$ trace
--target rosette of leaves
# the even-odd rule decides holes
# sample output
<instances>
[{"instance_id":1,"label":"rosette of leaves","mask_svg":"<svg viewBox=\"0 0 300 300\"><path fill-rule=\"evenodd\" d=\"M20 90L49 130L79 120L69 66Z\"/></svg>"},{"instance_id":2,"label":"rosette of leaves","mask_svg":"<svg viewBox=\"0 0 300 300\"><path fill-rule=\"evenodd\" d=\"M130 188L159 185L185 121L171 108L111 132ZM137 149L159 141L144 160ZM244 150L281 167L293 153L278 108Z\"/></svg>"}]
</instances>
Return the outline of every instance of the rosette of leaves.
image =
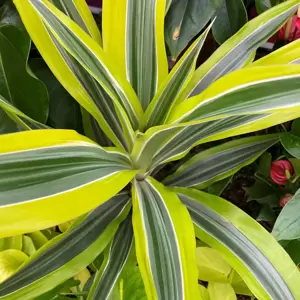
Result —
<instances>
[{"instance_id":1,"label":"rosette of leaves","mask_svg":"<svg viewBox=\"0 0 300 300\"><path fill-rule=\"evenodd\" d=\"M273 237L249 216L222 198L199 191L216 181L222 180L253 161L279 140L276 135L256 136L233 140L203 151L186 162L174 173L158 182L155 175L160 168L187 155L194 146L263 129L300 116L300 66L288 63L299 58L299 51L273 54L272 58L252 64L256 49L272 35L297 9L298 1L290 0L269 10L244 26L241 30L228 40L203 64L195 70L196 61L210 27L196 39L168 74L164 35L164 21L167 1L125 0L115 2L106 0L103 4L102 37L84 0L15 0L15 4L26 28L39 52L53 73L63 86L88 114L84 118L85 137L73 131L52 129L32 130L0 136L0 238L43 229L77 218L69 229L49 242L28 259L20 270L0 285L0 299L34 299L58 286L88 266L102 253L104 258L88 292L87 299L108 299L112 294L134 245L138 267L142 277L148 299L200 299L196 258L196 237L220 252L224 260L235 269L255 296L260 299L296 299L300 297L298 286L300 275L294 263ZM16 116L21 115L2 97L3 108Z\"/></svg>"}]
</instances>

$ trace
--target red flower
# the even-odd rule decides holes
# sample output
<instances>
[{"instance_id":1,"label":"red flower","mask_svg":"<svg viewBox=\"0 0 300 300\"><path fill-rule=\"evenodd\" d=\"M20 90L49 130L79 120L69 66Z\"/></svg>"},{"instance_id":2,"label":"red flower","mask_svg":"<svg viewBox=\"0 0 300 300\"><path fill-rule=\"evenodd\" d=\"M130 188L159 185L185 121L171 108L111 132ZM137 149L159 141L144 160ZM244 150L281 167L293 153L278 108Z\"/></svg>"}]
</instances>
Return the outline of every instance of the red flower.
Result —
<instances>
[{"instance_id":1,"label":"red flower","mask_svg":"<svg viewBox=\"0 0 300 300\"><path fill-rule=\"evenodd\" d=\"M271 177L274 182L280 185L283 185L287 183L291 176L292 175L294 174L294 170L292 164L287 160L277 160L279 161L272 162L271 171Z\"/></svg>"},{"instance_id":2,"label":"red flower","mask_svg":"<svg viewBox=\"0 0 300 300\"><path fill-rule=\"evenodd\" d=\"M288 193L284 195L280 200L280 206L283 207L289 202L287 201L290 201L293 197L293 195Z\"/></svg>"},{"instance_id":3,"label":"red flower","mask_svg":"<svg viewBox=\"0 0 300 300\"><path fill-rule=\"evenodd\" d=\"M296 40L300 38L300 18L296 15L295 15L279 30L278 35L278 39L281 40L285 40L289 42Z\"/></svg>"}]
</instances>

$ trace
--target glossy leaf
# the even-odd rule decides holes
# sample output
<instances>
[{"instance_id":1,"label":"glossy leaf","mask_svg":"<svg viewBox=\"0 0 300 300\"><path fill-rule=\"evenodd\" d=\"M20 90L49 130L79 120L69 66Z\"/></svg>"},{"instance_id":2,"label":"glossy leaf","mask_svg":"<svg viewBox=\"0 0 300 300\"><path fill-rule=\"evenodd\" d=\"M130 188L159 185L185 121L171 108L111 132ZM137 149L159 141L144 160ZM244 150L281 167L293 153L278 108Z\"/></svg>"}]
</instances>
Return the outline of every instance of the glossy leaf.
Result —
<instances>
[{"instance_id":1,"label":"glossy leaf","mask_svg":"<svg viewBox=\"0 0 300 300\"><path fill-rule=\"evenodd\" d=\"M241 210L230 203L218 197L207 194L196 190L180 188L176 188L175 190L180 198L187 207L193 220L197 237L220 252L225 260L238 272L255 296L259 299L296 299L300 296L298 287L300 274L288 255L272 236L262 226Z\"/></svg>"},{"instance_id":2,"label":"glossy leaf","mask_svg":"<svg viewBox=\"0 0 300 300\"><path fill-rule=\"evenodd\" d=\"M176 64L167 77L151 102L145 113L144 118L145 127L149 128L156 125L163 124L165 120L172 108L176 102L176 98L179 93L181 89L190 79L194 71L196 65L196 61L204 43L210 28L210 26L189 48L181 58Z\"/></svg>"},{"instance_id":3,"label":"glossy leaf","mask_svg":"<svg viewBox=\"0 0 300 300\"><path fill-rule=\"evenodd\" d=\"M89 211L110 198L123 188L132 178L136 172L131 169L129 158L125 154L114 149L106 150L95 144L88 139L72 131L49 130L45 131L40 130L0 136L0 188L1 192L0 201L0 236L9 236L38 230L53 226L74 218ZM89 202L81 201L83 197L89 197ZM98 190L102 190L100 195Z\"/></svg>"},{"instance_id":4,"label":"glossy leaf","mask_svg":"<svg viewBox=\"0 0 300 300\"><path fill-rule=\"evenodd\" d=\"M9 1L3 1L1 2L0 11L0 26L5 25L13 25L21 29L24 29L24 27L21 20L19 15L12 1L8 0Z\"/></svg>"},{"instance_id":5,"label":"glossy leaf","mask_svg":"<svg viewBox=\"0 0 300 300\"><path fill-rule=\"evenodd\" d=\"M133 224L138 264L140 268L148 299L195 299L195 295L199 294L197 283L197 273L195 257L195 242L193 230L186 208L181 204L177 196L152 179L148 179L144 181L134 181L134 186L132 194L133 200Z\"/></svg>"},{"instance_id":6,"label":"glossy leaf","mask_svg":"<svg viewBox=\"0 0 300 300\"><path fill-rule=\"evenodd\" d=\"M13 25L4 25L0 27L0 55L1 59L0 70L0 94L16 107L32 118L42 123L46 121L48 113L48 98L47 91L43 83L31 74L28 71L27 60L30 48L30 40L28 34L24 31Z\"/></svg>"},{"instance_id":7,"label":"glossy leaf","mask_svg":"<svg viewBox=\"0 0 300 300\"><path fill-rule=\"evenodd\" d=\"M131 213L127 218L119 227L117 232L112 241L105 254L104 262L102 264L101 269L97 273L92 286L90 290L88 295L87 300L105 299L109 299L112 293L114 287L117 282L127 260L132 247L133 239L133 232L132 228Z\"/></svg>"},{"instance_id":8,"label":"glossy leaf","mask_svg":"<svg viewBox=\"0 0 300 300\"><path fill-rule=\"evenodd\" d=\"M294 196L284 207L278 217L274 226L272 233L277 240L291 240L300 238L300 217L299 213L300 201L300 192L299 189Z\"/></svg>"},{"instance_id":9,"label":"glossy leaf","mask_svg":"<svg viewBox=\"0 0 300 300\"><path fill-rule=\"evenodd\" d=\"M204 188L213 183L232 175L245 166L253 162L265 151L274 144L278 142L278 137L275 135L268 136L250 137L236 140L211 148L196 155L181 166L176 172L165 179L165 184L175 186L187 187L196 186L199 188Z\"/></svg>"},{"instance_id":10,"label":"glossy leaf","mask_svg":"<svg viewBox=\"0 0 300 300\"><path fill-rule=\"evenodd\" d=\"M211 0L204 0L200 1L196 0L172 0L172 2L165 19L165 38L168 48L173 60L175 61L179 55L186 47L189 43L205 26L213 15L215 11L215 6Z\"/></svg>"},{"instance_id":11,"label":"glossy leaf","mask_svg":"<svg viewBox=\"0 0 300 300\"><path fill-rule=\"evenodd\" d=\"M28 256L24 253L19 250L11 249L0 252L0 284L4 281L16 272L16 271L28 258Z\"/></svg>"},{"instance_id":12,"label":"glossy leaf","mask_svg":"<svg viewBox=\"0 0 300 300\"><path fill-rule=\"evenodd\" d=\"M17 132L22 130L22 129L16 122L12 120L9 116L1 107L1 100L0 102L0 118L1 122L0 127L0 134L3 134Z\"/></svg>"},{"instance_id":13,"label":"glossy leaf","mask_svg":"<svg viewBox=\"0 0 300 300\"><path fill-rule=\"evenodd\" d=\"M7 250L11 249L20 250L21 252L23 244L22 238L22 235L18 235L16 236L4 238L2 246L0 250Z\"/></svg>"},{"instance_id":14,"label":"glossy leaf","mask_svg":"<svg viewBox=\"0 0 300 300\"><path fill-rule=\"evenodd\" d=\"M207 289L210 297L210 299L215 299L232 300L236 300L237 298L233 288L232 287L229 283L209 282L208 287Z\"/></svg>"},{"instance_id":15,"label":"glossy leaf","mask_svg":"<svg viewBox=\"0 0 300 300\"><path fill-rule=\"evenodd\" d=\"M295 264L299 267L300 263L300 241L299 239L297 240L293 240L289 241L289 243L284 247L287 252L293 260Z\"/></svg>"},{"instance_id":16,"label":"glossy leaf","mask_svg":"<svg viewBox=\"0 0 300 300\"><path fill-rule=\"evenodd\" d=\"M126 217L130 208L129 197L125 194L121 194L114 197L91 212L78 226L67 232L55 238L34 254L18 272L6 282L0 286L0 299L8 299L12 300L21 298L25 300L34 298L50 290L67 279L75 275L93 261L104 249L111 240L116 232L119 225Z\"/></svg>"},{"instance_id":17,"label":"glossy leaf","mask_svg":"<svg viewBox=\"0 0 300 300\"><path fill-rule=\"evenodd\" d=\"M230 38L215 51L210 58L197 69L193 77L187 86L182 92L180 98L183 100L200 93L208 87L214 81L228 73L245 66L253 60L256 49L268 39L276 30L282 26L285 22L296 10L298 6L298 0L290 0L267 11L249 22L239 30L240 31Z\"/></svg>"},{"instance_id":18,"label":"glossy leaf","mask_svg":"<svg viewBox=\"0 0 300 300\"><path fill-rule=\"evenodd\" d=\"M247 12L244 5L243 0L223 0L221 6L216 9L216 19L213 24L212 28L212 32L215 39L219 44L223 43L229 38L233 35L242 27L246 24L248 20L247 16Z\"/></svg>"},{"instance_id":19,"label":"glossy leaf","mask_svg":"<svg viewBox=\"0 0 300 300\"><path fill-rule=\"evenodd\" d=\"M211 281L224 282L228 282L228 277L231 271L231 267L222 257L217 250L207 247L198 247L196 250L196 258L198 270L198 279L206 282Z\"/></svg>"},{"instance_id":20,"label":"glossy leaf","mask_svg":"<svg viewBox=\"0 0 300 300\"><path fill-rule=\"evenodd\" d=\"M29 236L23 235L22 238L23 239L22 242L23 245L22 250L25 254L29 256L33 255L36 251L36 249L32 240Z\"/></svg>"},{"instance_id":21,"label":"glossy leaf","mask_svg":"<svg viewBox=\"0 0 300 300\"><path fill-rule=\"evenodd\" d=\"M299 159L300 157L300 138L297 136L291 133L284 133L280 135L280 140L284 148L293 156Z\"/></svg>"},{"instance_id":22,"label":"glossy leaf","mask_svg":"<svg viewBox=\"0 0 300 300\"><path fill-rule=\"evenodd\" d=\"M260 14L269 9L273 6L278 4L282 1L280 0L255 0L255 6L257 10L258 13Z\"/></svg>"}]
</instances>

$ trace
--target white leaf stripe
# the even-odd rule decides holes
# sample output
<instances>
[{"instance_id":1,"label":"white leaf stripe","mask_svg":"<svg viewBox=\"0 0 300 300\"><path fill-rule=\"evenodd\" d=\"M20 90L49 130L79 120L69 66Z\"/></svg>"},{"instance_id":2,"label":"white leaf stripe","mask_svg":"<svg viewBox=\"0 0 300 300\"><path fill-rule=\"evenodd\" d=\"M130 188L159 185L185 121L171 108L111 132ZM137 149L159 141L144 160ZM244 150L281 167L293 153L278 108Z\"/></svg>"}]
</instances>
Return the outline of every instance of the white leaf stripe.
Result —
<instances>
[{"instance_id":1,"label":"white leaf stripe","mask_svg":"<svg viewBox=\"0 0 300 300\"><path fill-rule=\"evenodd\" d=\"M157 294L158 299L184 299L184 281L182 268L180 260L180 249L178 243L174 226L170 215L162 197L155 187L147 180L143 182L139 182L135 181L136 192L136 196L141 214L147 249L145 249L148 259Z\"/></svg>"},{"instance_id":2,"label":"white leaf stripe","mask_svg":"<svg viewBox=\"0 0 300 300\"><path fill-rule=\"evenodd\" d=\"M103 180L122 171L131 169L128 159L119 153L107 152L100 147L93 147L75 143L73 144L21 151L0 155L0 205L2 208L36 201L80 189L84 186Z\"/></svg>"},{"instance_id":3,"label":"white leaf stripe","mask_svg":"<svg viewBox=\"0 0 300 300\"><path fill-rule=\"evenodd\" d=\"M210 25L206 30L190 47L182 58L175 66L170 73L162 86L156 94L154 98L151 102L146 112L147 121L146 124L146 129L156 125L163 124L168 114L172 108L176 101L176 98L180 91L182 87L187 81L194 70L195 66L196 60L203 45L208 33L210 29Z\"/></svg>"},{"instance_id":4,"label":"white leaf stripe","mask_svg":"<svg viewBox=\"0 0 300 300\"><path fill-rule=\"evenodd\" d=\"M267 257L263 254L259 248L254 244L236 227L230 222L223 217L204 205L189 196L178 191L178 195L181 200L187 207L195 225L217 240L222 244L236 256L240 259L243 264L247 266L247 267L260 283L270 296L271 299L295 299L286 283L280 274Z\"/></svg>"},{"instance_id":5,"label":"white leaf stripe","mask_svg":"<svg viewBox=\"0 0 300 300\"><path fill-rule=\"evenodd\" d=\"M90 290L87 300L96 300L101 299L105 300L110 298L113 289L115 285L118 280L120 275L129 256L133 243L133 232L132 227L131 214L129 214L125 220L120 225L116 234L109 248L107 261L104 261L104 269L102 266L95 278L92 288Z\"/></svg>"},{"instance_id":6,"label":"white leaf stripe","mask_svg":"<svg viewBox=\"0 0 300 300\"><path fill-rule=\"evenodd\" d=\"M58 8L65 13L81 27L85 32L89 34L88 28L86 26L84 22L84 21L76 8L76 7L74 4L74 0L51 0L52 3Z\"/></svg>"},{"instance_id":7,"label":"white leaf stripe","mask_svg":"<svg viewBox=\"0 0 300 300\"><path fill-rule=\"evenodd\" d=\"M153 168L168 161L172 160L188 151L192 147L202 142L202 139L206 139L217 134L236 128L254 123L268 117L268 115L247 115L245 116L237 116L216 120L195 124L181 123L170 126L162 126L160 130L155 130L139 145L134 149L133 156L135 159L142 167L148 169L150 165Z\"/></svg>"},{"instance_id":8,"label":"white leaf stripe","mask_svg":"<svg viewBox=\"0 0 300 300\"><path fill-rule=\"evenodd\" d=\"M265 22L264 19L267 14L258 17L252 21L251 21L239 31L236 35L231 38L220 47L207 62L197 69L196 73L201 73L201 69L205 68L205 75L201 76L198 81L193 81L194 85L190 87L186 98L196 95L200 93L213 82L217 79L226 74L243 66L243 65L257 48L277 29L284 23L286 19L294 13L299 4L295 4L291 7L288 3L281 6L287 6L286 10ZM210 65L216 57L217 58L217 62L213 64L207 69L206 65ZM246 34L244 38L240 39L239 34L240 32ZM257 29L253 30L251 24L257 24ZM256 22L261 19L264 24L262 25ZM235 43L233 47L231 47L231 43ZM227 50L229 46L232 49ZM249 27L248 31L245 30Z\"/></svg>"},{"instance_id":9,"label":"white leaf stripe","mask_svg":"<svg viewBox=\"0 0 300 300\"><path fill-rule=\"evenodd\" d=\"M234 171L250 163L270 147L279 141L277 136L263 136L260 138L254 137L236 140L215 147L197 154L181 166L179 168L176 172L165 179L165 184L173 186L189 187L194 186L201 185L201 189L205 183L205 187L212 179L224 178L222 175L230 176Z\"/></svg>"},{"instance_id":10,"label":"white leaf stripe","mask_svg":"<svg viewBox=\"0 0 300 300\"><path fill-rule=\"evenodd\" d=\"M55 37L72 56L97 80L115 102L122 105L127 113L134 128L137 128L139 120L137 113L131 103L136 99L129 99L117 79L113 75L108 67L104 64L103 60L105 55L102 51L101 47L91 40L90 41L92 48L88 47L83 40L88 36L84 36L81 31L77 28L79 35L75 34L70 28L71 25L74 26L66 16L60 15L60 11L56 11L44 3L37 0L29 0L31 4L49 28Z\"/></svg>"},{"instance_id":11,"label":"white leaf stripe","mask_svg":"<svg viewBox=\"0 0 300 300\"><path fill-rule=\"evenodd\" d=\"M300 105L299 97L291 97L292 93L282 93L284 89L290 90L290 87L285 89L285 86L291 85L294 91L294 95L300 94L300 90L296 88L298 87L300 82L300 74L290 75L270 78L262 80L257 80L236 86L221 93L214 97L205 99L205 91L203 95L205 100L201 101L201 97L199 100L199 104L177 119L171 121L175 123L193 121L198 119L221 115L223 118L225 114L230 114L259 113L266 113L273 110L295 107ZM225 101L235 95L243 98L243 102L239 103L235 101L231 103ZM210 109L210 105L218 105L213 111L209 112ZM251 92L251 91L256 92L257 96L255 98ZM256 71L263 71L258 66ZM286 95L286 101L283 101L284 94ZM245 94L247 91L250 95ZM218 104L214 103L218 100ZM180 105L177 109L180 110ZM208 111L205 115L205 110ZM258 92L260 88L261 93Z\"/></svg>"},{"instance_id":12,"label":"white leaf stripe","mask_svg":"<svg viewBox=\"0 0 300 300\"><path fill-rule=\"evenodd\" d=\"M52 33L47 29L50 36L57 49L76 78L77 78L78 82L96 105L96 106L99 111L101 119L107 126L103 127L103 129L117 146L122 144L126 149L130 148L123 134L122 127L116 113L111 99L109 96L97 81L59 44L56 40ZM133 130L129 128L128 134L131 138L131 142L133 139L131 132ZM122 112L119 116L122 117Z\"/></svg>"},{"instance_id":13,"label":"white leaf stripe","mask_svg":"<svg viewBox=\"0 0 300 300\"><path fill-rule=\"evenodd\" d=\"M87 216L84 221L70 231L63 234L52 240L46 249L42 249L33 255L22 269L11 277L4 283L0 285L0 299L32 299L31 292L49 278L53 275L57 274L57 270L62 269L66 271L59 274L59 278L55 278L55 283L58 284L73 276L83 268L94 260L102 251L105 246L105 242L101 236L110 225L122 217L123 214L127 215L131 205L129 195L122 193L115 196L98 207ZM77 259L78 265L78 256L83 255L84 261L81 262L81 269L77 270L78 266L73 266L73 268L68 268L66 265ZM99 245L97 251L93 250L87 257L83 252L89 252L94 243ZM44 292L52 288L54 285L44 285ZM23 292L23 297L18 298L18 292Z\"/></svg>"},{"instance_id":14,"label":"white leaf stripe","mask_svg":"<svg viewBox=\"0 0 300 300\"><path fill-rule=\"evenodd\" d=\"M143 108L145 110L158 89L159 81L159 72L161 72L159 62L158 42L157 37L158 31L161 28L157 28L157 12L159 3L166 0L142 0L138 1L134 0L127 0L126 25L126 49L125 53L126 59L126 71L127 77L137 94Z\"/></svg>"}]
</instances>

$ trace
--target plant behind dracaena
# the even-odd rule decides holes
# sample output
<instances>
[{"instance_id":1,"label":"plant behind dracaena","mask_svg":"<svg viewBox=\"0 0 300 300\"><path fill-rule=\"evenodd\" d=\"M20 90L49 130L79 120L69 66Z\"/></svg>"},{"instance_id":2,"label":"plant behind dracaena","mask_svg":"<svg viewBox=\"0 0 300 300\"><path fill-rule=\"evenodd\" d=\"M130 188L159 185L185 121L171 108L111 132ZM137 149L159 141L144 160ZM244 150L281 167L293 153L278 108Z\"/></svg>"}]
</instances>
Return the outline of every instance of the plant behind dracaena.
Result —
<instances>
[{"instance_id":1,"label":"plant behind dracaena","mask_svg":"<svg viewBox=\"0 0 300 300\"><path fill-rule=\"evenodd\" d=\"M167 163L182 158L196 145L266 128L300 116L300 67L289 63L299 59L299 44L292 44L252 64L256 49L297 10L298 1L288 1L266 12L250 22L224 44L201 66L195 71L196 60L210 27L198 37L168 75L163 31L165 14L168 7L165 0L147 1L104 1L103 11L102 38L84 1L53 0L54 5L46 0L15 0L15 4L34 43L54 74L65 88L82 106L86 138L73 131L43 129L0 136L0 175L0 237L11 236L50 227L80 216L67 232L55 238L34 254L16 274L0 285L0 299L33 299L46 292L78 273L103 252L104 261L95 278L87 299L107 299L120 278L134 244L138 264L144 283L148 299L200 299L195 254L195 236L220 252L226 261L235 268L258 299L300 299L300 274L288 256L271 235L252 219L236 207L222 199L199 190L231 175L242 167L252 162L264 151L277 142L277 135L260 136L238 139L204 151L187 161L174 173L159 183L153 177L159 169ZM1 96L0 106L26 130L46 127L26 116ZM99 145L115 145L104 149Z\"/></svg>"}]
</instances>

